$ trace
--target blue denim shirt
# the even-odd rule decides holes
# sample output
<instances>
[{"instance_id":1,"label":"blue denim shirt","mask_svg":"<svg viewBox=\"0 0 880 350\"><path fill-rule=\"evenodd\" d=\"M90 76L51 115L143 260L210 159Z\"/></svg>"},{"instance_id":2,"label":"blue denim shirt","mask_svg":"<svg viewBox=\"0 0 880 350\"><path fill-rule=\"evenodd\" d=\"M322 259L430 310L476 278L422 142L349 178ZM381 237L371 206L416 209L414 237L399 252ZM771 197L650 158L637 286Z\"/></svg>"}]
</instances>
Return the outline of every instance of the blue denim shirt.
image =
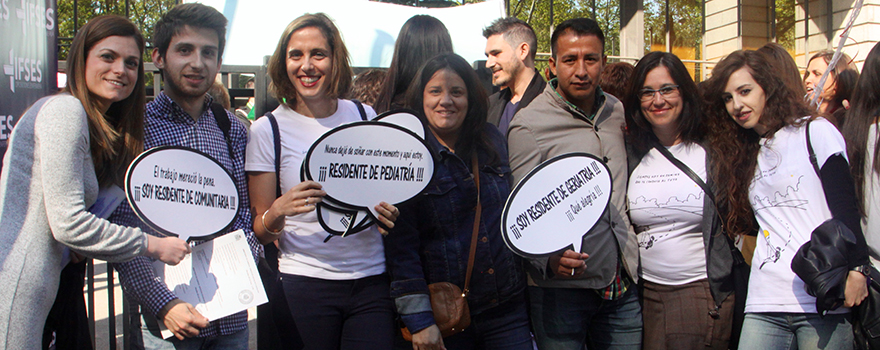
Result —
<instances>
[{"instance_id":1,"label":"blue denim shirt","mask_svg":"<svg viewBox=\"0 0 880 350\"><path fill-rule=\"evenodd\" d=\"M431 183L421 195L399 206L400 215L392 231L385 239L386 262L392 278L391 293L402 320L411 332L415 333L434 324L427 284L439 282L449 282L464 287L477 198L476 186L470 171L472 161L462 159L440 144L431 133L427 131L426 140L435 155L435 173ZM506 246L500 232L502 211L510 191L510 172L505 141L496 127L487 123L484 128L501 160L490 166L491 156L482 152L478 155L482 211L474 265L467 298L471 314L477 314L523 294L525 283L520 261Z\"/></svg>"}]
</instances>

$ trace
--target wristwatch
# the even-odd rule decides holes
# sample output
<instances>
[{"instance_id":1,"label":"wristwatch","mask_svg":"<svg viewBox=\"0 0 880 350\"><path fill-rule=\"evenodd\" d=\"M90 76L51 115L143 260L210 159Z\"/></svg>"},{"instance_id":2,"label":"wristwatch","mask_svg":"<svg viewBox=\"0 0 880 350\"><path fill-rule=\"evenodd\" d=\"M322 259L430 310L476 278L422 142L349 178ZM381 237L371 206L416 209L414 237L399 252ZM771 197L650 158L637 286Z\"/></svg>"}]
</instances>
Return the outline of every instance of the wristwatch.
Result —
<instances>
[{"instance_id":1,"label":"wristwatch","mask_svg":"<svg viewBox=\"0 0 880 350\"><path fill-rule=\"evenodd\" d=\"M855 271L856 271L864 275L867 278L869 285L871 281L871 265L867 264L863 264L865 265L860 265L855 267L850 270Z\"/></svg>"},{"instance_id":2,"label":"wristwatch","mask_svg":"<svg viewBox=\"0 0 880 350\"><path fill-rule=\"evenodd\" d=\"M852 267L852 271L856 271L861 273L866 276L869 276L870 274L870 265L866 264L864 265L860 265L853 268Z\"/></svg>"}]
</instances>

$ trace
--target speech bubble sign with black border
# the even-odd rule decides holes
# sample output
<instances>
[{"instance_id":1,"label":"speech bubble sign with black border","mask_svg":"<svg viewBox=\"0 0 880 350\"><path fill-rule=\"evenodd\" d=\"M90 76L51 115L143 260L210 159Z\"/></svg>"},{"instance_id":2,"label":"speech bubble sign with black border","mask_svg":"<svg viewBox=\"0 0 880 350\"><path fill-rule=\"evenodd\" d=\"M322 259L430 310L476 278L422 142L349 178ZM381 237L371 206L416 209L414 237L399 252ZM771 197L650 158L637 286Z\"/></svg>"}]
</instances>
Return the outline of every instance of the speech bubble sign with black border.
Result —
<instances>
[{"instance_id":1,"label":"speech bubble sign with black border","mask_svg":"<svg viewBox=\"0 0 880 350\"><path fill-rule=\"evenodd\" d=\"M604 162L592 154L578 152L560 155L543 162L532 170L515 186L507 200L502 213L501 227L503 239L509 248L518 255L528 258L536 258L550 255L569 249L580 252L583 238L596 224L609 205L612 191L612 182L610 170Z\"/></svg>"},{"instance_id":2,"label":"speech bubble sign with black border","mask_svg":"<svg viewBox=\"0 0 880 350\"><path fill-rule=\"evenodd\" d=\"M434 173L434 164L433 155L424 139L406 128L394 124L371 121L362 121L341 125L327 132L312 144L303 162L304 174L306 178L320 183L330 199L350 209L367 211L373 221L377 221L378 214L372 207L382 201L396 205L408 201L422 192L430 182Z\"/></svg>"},{"instance_id":3,"label":"speech bubble sign with black border","mask_svg":"<svg viewBox=\"0 0 880 350\"><path fill-rule=\"evenodd\" d=\"M146 151L136 157L127 170L125 178L125 190L127 199L135 213L142 221L155 230L169 236L175 236L187 239L209 240L228 231L237 217L240 201L238 189L231 175L216 159L205 153L195 149L179 146L159 146ZM208 179L212 179L212 186L208 186ZM157 194L164 198L157 199Z\"/></svg>"}]
</instances>

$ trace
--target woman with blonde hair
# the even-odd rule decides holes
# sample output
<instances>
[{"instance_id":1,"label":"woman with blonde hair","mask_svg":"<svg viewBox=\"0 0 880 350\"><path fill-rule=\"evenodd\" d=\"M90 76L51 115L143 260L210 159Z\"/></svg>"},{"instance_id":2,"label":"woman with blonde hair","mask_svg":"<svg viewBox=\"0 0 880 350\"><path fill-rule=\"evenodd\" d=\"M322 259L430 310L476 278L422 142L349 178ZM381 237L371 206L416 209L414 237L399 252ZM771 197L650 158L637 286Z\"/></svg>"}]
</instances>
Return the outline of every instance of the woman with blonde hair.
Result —
<instances>
[{"instance_id":1,"label":"woman with blonde hair","mask_svg":"<svg viewBox=\"0 0 880 350\"><path fill-rule=\"evenodd\" d=\"M123 185L124 174L129 164L143 149L144 78L142 56L145 41L137 29L128 19L117 16L101 16L93 19L80 29L72 44L68 57L68 84L61 93L38 100L25 112L12 133L0 177L0 261L3 267L0 276L0 331L0 349L32 349L40 347L42 329L58 288L60 274L70 252L109 261L124 261L140 255L146 255L176 265L189 251L189 245L177 238L160 238L148 235L138 229L116 225L89 212L90 207L99 200L99 189Z\"/></svg>"}]
</instances>

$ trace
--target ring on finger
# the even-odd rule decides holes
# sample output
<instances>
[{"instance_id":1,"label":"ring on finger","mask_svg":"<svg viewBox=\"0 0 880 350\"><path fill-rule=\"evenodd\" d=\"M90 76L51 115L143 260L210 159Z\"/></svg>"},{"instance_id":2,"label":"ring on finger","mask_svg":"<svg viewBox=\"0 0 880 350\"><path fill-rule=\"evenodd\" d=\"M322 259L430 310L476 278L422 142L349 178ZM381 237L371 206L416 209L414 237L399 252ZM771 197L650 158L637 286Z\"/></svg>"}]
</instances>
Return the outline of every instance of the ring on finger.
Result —
<instances>
[{"instance_id":1,"label":"ring on finger","mask_svg":"<svg viewBox=\"0 0 880 350\"><path fill-rule=\"evenodd\" d=\"M309 205L309 198L308 196L305 200L305 204L306 206Z\"/></svg>"}]
</instances>

